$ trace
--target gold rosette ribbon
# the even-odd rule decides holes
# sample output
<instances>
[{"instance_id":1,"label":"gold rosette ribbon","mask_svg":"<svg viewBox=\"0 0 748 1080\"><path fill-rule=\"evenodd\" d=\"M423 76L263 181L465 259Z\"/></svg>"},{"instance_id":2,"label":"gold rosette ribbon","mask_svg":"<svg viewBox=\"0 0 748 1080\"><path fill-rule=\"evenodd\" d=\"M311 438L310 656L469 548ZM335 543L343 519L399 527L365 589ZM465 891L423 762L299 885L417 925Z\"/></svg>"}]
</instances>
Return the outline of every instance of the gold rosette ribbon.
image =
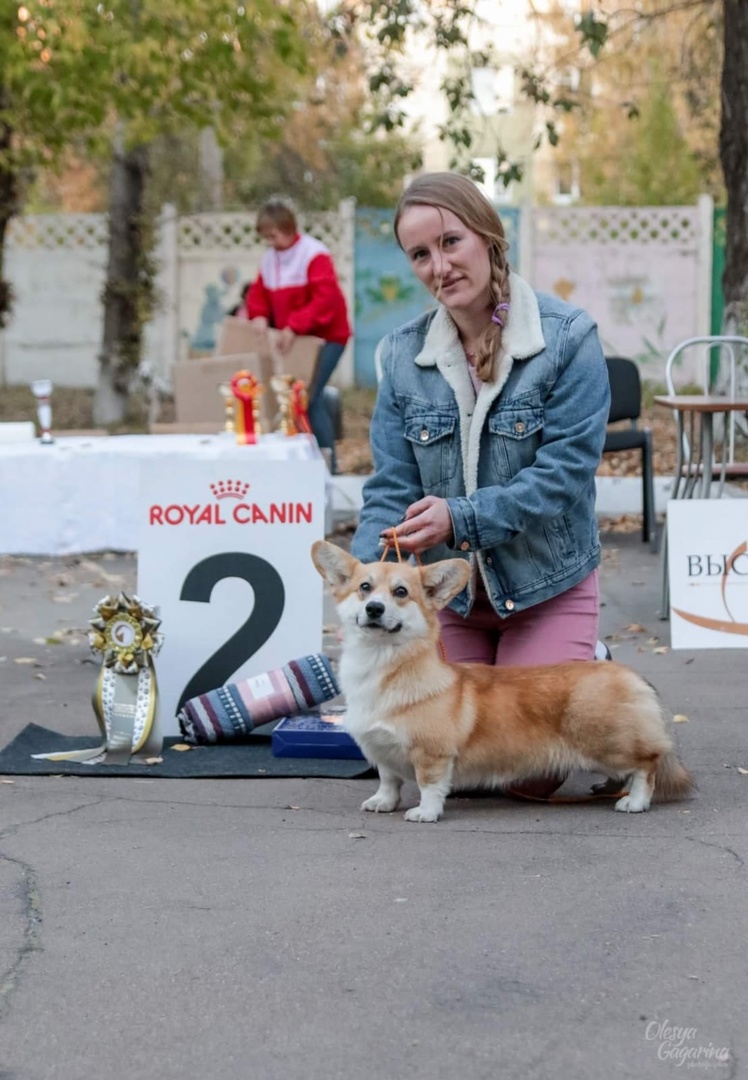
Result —
<instances>
[{"instance_id":1,"label":"gold rosette ribbon","mask_svg":"<svg viewBox=\"0 0 748 1080\"><path fill-rule=\"evenodd\" d=\"M106 596L96 605L88 636L90 647L103 660L93 697L93 707L105 743L101 747L84 750L32 755L36 758L57 761L76 761L91 764L128 764L134 755L144 757L159 756L163 740L155 725L157 687L153 659L161 647L163 641L157 609L143 603L137 596L129 597L122 593L117 596Z\"/></svg>"},{"instance_id":2,"label":"gold rosette ribbon","mask_svg":"<svg viewBox=\"0 0 748 1080\"><path fill-rule=\"evenodd\" d=\"M290 395L291 415L292 421L297 433L311 434L312 430L307 411L308 407L308 395L306 387L302 380L297 380L292 384Z\"/></svg>"},{"instance_id":3,"label":"gold rosette ribbon","mask_svg":"<svg viewBox=\"0 0 748 1080\"><path fill-rule=\"evenodd\" d=\"M254 375L248 371L238 371L231 380L231 390L236 400L236 422L235 427L236 439L239 444L255 444L260 433L259 414L259 395L263 392L263 388Z\"/></svg>"}]
</instances>

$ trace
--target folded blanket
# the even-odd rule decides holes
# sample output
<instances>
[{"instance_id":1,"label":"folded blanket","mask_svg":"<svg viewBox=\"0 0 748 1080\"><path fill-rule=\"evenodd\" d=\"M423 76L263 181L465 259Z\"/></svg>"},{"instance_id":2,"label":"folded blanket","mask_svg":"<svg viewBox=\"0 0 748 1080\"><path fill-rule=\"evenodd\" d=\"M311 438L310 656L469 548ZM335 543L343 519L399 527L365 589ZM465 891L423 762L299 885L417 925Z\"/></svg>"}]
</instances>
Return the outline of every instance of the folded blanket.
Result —
<instances>
[{"instance_id":1,"label":"folded blanket","mask_svg":"<svg viewBox=\"0 0 748 1080\"><path fill-rule=\"evenodd\" d=\"M256 727L283 716L293 715L337 696L340 690L328 658L321 654L313 654L290 662L281 668L244 680L229 684L191 699L184 704L177 717L185 741L190 744L211 744L241 739Z\"/></svg>"}]
</instances>

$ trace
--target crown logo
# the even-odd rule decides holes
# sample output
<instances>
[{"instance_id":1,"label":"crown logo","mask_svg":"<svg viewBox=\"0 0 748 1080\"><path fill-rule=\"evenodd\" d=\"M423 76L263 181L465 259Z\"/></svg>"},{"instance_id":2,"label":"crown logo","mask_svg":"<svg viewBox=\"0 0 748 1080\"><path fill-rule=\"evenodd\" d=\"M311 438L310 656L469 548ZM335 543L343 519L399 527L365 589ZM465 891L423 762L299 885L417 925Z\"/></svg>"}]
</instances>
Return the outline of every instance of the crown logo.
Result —
<instances>
[{"instance_id":1,"label":"crown logo","mask_svg":"<svg viewBox=\"0 0 748 1080\"><path fill-rule=\"evenodd\" d=\"M214 497L219 500L229 498L243 499L249 489L250 484L246 482L235 480L227 480L209 484Z\"/></svg>"}]
</instances>

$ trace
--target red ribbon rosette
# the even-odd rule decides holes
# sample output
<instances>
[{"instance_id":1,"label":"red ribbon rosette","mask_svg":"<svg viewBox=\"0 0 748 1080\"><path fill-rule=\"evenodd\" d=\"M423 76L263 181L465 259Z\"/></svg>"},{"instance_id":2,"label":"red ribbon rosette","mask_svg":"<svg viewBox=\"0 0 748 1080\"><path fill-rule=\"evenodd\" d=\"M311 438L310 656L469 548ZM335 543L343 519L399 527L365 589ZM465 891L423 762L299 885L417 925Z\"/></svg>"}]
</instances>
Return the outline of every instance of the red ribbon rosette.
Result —
<instances>
[{"instance_id":1,"label":"red ribbon rosette","mask_svg":"<svg viewBox=\"0 0 748 1080\"><path fill-rule=\"evenodd\" d=\"M307 411L308 407L308 396L305 384L302 380L297 380L291 385L290 399L291 415L295 428L298 433L312 434L312 430Z\"/></svg>"},{"instance_id":2,"label":"red ribbon rosette","mask_svg":"<svg viewBox=\"0 0 748 1080\"><path fill-rule=\"evenodd\" d=\"M259 425L256 425L255 415L257 407L257 398L262 391L257 379L250 371L239 371L233 377L230 384L232 393L236 399L236 439L239 444L255 444L259 433Z\"/></svg>"}]
</instances>

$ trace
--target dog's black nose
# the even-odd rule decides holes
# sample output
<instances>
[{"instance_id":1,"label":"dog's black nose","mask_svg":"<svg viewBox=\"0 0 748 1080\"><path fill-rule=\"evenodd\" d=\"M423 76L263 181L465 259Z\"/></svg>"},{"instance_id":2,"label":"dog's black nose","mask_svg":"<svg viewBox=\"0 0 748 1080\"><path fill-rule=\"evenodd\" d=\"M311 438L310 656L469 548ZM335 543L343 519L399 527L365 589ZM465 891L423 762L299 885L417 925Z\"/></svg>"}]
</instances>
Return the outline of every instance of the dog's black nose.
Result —
<instances>
[{"instance_id":1,"label":"dog's black nose","mask_svg":"<svg viewBox=\"0 0 748 1080\"><path fill-rule=\"evenodd\" d=\"M365 609L367 616L371 619L377 619L381 617L385 610L385 605L381 601L371 600L366 604Z\"/></svg>"}]
</instances>

